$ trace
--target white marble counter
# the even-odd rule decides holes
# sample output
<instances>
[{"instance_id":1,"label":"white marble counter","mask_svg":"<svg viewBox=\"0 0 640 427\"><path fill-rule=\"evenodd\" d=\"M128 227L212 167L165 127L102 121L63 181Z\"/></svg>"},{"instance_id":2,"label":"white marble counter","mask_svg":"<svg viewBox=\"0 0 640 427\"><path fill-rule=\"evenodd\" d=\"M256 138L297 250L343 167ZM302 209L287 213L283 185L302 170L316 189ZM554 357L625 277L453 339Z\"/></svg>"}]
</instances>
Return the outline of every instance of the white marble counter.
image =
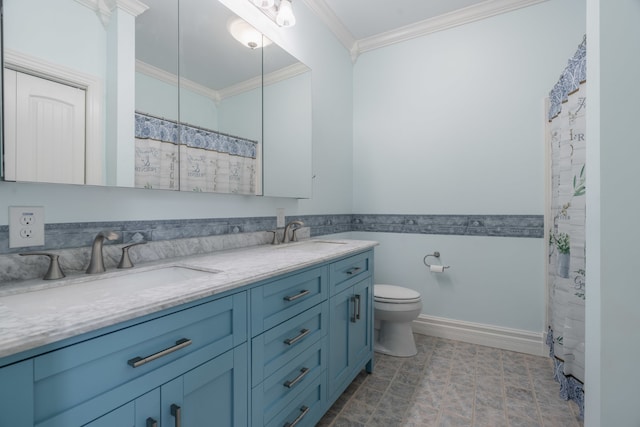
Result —
<instances>
[{"instance_id":1,"label":"white marble counter","mask_svg":"<svg viewBox=\"0 0 640 427\"><path fill-rule=\"evenodd\" d=\"M186 303L191 302L302 268L365 250L378 244L372 241L311 239L299 242L273 246L263 245L247 248L213 252L209 254L168 259L138 266L128 270L113 270L97 275L78 275L55 281L31 280L6 284L0 287L0 358L28 350ZM175 273L160 280L162 273ZM155 279L147 281L149 272Z\"/></svg>"}]
</instances>

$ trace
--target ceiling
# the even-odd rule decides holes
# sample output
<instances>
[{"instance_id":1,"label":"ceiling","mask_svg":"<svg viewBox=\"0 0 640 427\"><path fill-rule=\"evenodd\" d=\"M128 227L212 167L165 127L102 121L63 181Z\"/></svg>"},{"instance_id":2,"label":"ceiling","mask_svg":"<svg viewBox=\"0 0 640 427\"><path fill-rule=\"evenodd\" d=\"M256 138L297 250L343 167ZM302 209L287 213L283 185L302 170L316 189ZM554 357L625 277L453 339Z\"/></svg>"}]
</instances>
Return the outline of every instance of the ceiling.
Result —
<instances>
[{"instance_id":1,"label":"ceiling","mask_svg":"<svg viewBox=\"0 0 640 427\"><path fill-rule=\"evenodd\" d=\"M350 52L354 61L360 53L409 39L493 16L542 2L547 0L386 0L301 0L318 15ZM295 0L293 4L295 13Z\"/></svg>"}]
</instances>

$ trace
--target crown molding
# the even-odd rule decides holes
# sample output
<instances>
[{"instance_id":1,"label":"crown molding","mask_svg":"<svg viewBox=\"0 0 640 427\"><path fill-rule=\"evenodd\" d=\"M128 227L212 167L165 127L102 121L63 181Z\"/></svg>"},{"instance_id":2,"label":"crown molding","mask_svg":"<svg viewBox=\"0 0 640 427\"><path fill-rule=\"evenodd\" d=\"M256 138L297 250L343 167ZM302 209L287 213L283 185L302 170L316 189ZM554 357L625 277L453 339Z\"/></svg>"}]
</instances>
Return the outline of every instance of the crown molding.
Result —
<instances>
[{"instance_id":1,"label":"crown molding","mask_svg":"<svg viewBox=\"0 0 640 427\"><path fill-rule=\"evenodd\" d=\"M163 82L178 87L178 78L176 75L139 60L136 60L136 71ZM180 78L180 87L187 89L195 93L211 99L217 103L222 99L219 92L184 78Z\"/></svg>"},{"instance_id":2,"label":"crown molding","mask_svg":"<svg viewBox=\"0 0 640 427\"><path fill-rule=\"evenodd\" d=\"M324 0L303 0L304 4L321 19L322 23L323 22L350 53L353 60L358 56L357 43L355 38Z\"/></svg>"},{"instance_id":3,"label":"crown molding","mask_svg":"<svg viewBox=\"0 0 640 427\"><path fill-rule=\"evenodd\" d=\"M275 71L268 74L264 75L262 85L266 86L282 81L286 80L309 71L309 68L305 65L299 62Z\"/></svg>"},{"instance_id":4,"label":"crown molding","mask_svg":"<svg viewBox=\"0 0 640 427\"><path fill-rule=\"evenodd\" d=\"M360 53L408 40L417 37L448 29L509 12L547 1L549 0L487 0L487 1L449 13L425 20L374 36L358 40L358 52Z\"/></svg>"},{"instance_id":5,"label":"crown molding","mask_svg":"<svg viewBox=\"0 0 640 427\"><path fill-rule=\"evenodd\" d=\"M303 64L298 62L289 66L265 75L264 77L258 76L217 91L184 78L180 78L180 88L184 88L213 100L214 102L218 103L224 99L233 96L264 86L270 85L307 72L310 69ZM178 86L178 76L144 62L136 59L136 71L168 84Z\"/></svg>"},{"instance_id":6,"label":"crown molding","mask_svg":"<svg viewBox=\"0 0 640 427\"><path fill-rule=\"evenodd\" d=\"M481 3L438 16L366 38L356 40L353 36L331 9L324 0L303 0L306 5L323 21L350 53L354 62L361 53L433 33L498 15L544 2L549 0L488 0Z\"/></svg>"},{"instance_id":7,"label":"crown molding","mask_svg":"<svg viewBox=\"0 0 640 427\"><path fill-rule=\"evenodd\" d=\"M114 9L119 8L123 10L134 17L136 17L146 11L150 7L138 0L75 0L75 1L92 10L98 15L105 29L108 25Z\"/></svg>"}]
</instances>

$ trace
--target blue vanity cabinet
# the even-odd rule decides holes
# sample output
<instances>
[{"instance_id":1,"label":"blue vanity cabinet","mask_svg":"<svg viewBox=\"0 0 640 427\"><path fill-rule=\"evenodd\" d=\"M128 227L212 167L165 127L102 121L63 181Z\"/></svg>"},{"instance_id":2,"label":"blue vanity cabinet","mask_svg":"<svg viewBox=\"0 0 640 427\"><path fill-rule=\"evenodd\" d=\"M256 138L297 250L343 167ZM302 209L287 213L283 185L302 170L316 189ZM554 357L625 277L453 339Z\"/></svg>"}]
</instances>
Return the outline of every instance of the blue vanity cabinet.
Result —
<instances>
[{"instance_id":1,"label":"blue vanity cabinet","mask_svg":"<svg viewBox=\"0 0 640 427\"><path fill-rule=\"evenodd\" d=\"M328 405L334 402L364 367L371 372L373 359L373 297L372 252L367 252L341 261L332 265L332 272L337 268L337 274L330 274L332 294L329 301L330 330L328 372Z\"/></svg>"},{"instance_id":2,"label":"blue vanity cabinet","mask_svg":"<svg viewBox=\"0 0 640 427\"><path fill-rule=\"evenodd\" d=\"M0 427L194 427L210 425L252 427L295 425L299 427L314 426L331 404L365 366L371 369L373 325L372 249L334 261L328 261L243 287L225 294L153 314L31 351L23 360L5 359L7 365L0 368Z\"/></svg>"}]
</instances>

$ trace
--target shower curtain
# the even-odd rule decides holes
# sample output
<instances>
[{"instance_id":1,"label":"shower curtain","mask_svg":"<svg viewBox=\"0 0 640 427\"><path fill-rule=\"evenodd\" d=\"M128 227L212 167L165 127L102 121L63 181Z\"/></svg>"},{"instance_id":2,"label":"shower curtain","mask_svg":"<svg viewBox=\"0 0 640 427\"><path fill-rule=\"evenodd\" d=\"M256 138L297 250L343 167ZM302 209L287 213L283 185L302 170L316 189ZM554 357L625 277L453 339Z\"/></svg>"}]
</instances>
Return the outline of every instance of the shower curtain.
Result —
<instances>
[{"instance_id":1,"label":"shower curtain","mask_svg":"<svg viewBox=\"0 0 640 427\"><path fill-rule=\"evenodd\" d=\"M560 393L563 398L574 400L579 406L582 415L584 410L585 320L585 200L586 184L585 159L586 141L585 124L586 100L586 36L550 94L548 115L547 140L550 144L551 162L549 229L548 272L547 283L549 299L547 307L549 326L547 340L554 363L554 375L560 384Z\"/></svg>"}]
</instances>

